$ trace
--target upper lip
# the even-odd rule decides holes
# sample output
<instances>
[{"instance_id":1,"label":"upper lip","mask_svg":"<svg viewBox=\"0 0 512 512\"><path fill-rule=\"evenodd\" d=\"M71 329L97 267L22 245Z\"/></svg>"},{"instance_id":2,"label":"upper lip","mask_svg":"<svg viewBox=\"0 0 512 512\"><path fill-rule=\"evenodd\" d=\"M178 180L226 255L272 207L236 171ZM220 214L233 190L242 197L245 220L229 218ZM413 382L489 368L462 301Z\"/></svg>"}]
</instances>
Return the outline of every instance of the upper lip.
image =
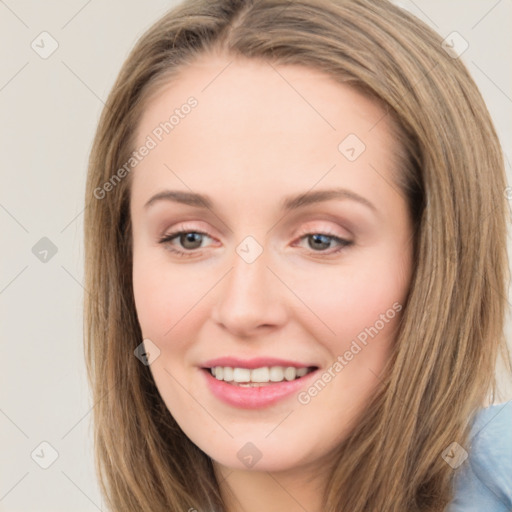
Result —
<instances>
[{"instance_id":1,"label":"upper lip","mask_svg":"<svg viewBox=\"0 0 512 512\"><path fill-rule=\"evenodd\" d=\"M234 357L221 357L206 361L200 366L204 368L210 368L219 366L224 367L243 368L252 369L262 367L282 366L283 367L308 368L316 365L289 360L267 357L260 357L248 359L242 359Z\"/></svg>"}]
</instances>

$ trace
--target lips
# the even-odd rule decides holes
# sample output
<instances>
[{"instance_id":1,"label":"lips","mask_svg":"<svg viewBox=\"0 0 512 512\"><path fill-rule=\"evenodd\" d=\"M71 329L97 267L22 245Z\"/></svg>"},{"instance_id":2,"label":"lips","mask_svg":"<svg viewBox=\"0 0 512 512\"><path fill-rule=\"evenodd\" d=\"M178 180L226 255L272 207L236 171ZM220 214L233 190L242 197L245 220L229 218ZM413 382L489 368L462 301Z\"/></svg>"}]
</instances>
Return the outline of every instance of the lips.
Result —
<instances>
[{"instance_id":1,"label":"lips","mask_svg":"<svg viewBox=\"0 0 512 512\"><path fill-rule=\"evenodd\" d=\"M272 358L256 358L245 360L232 357L225 357L210 360L201 365L202 373L205 377L207 386L212 394L223 402L238 408L249 409L267 407L296 393L309 382L318 369L316 365L295 361Z\"/></svg>"}]
</instances>

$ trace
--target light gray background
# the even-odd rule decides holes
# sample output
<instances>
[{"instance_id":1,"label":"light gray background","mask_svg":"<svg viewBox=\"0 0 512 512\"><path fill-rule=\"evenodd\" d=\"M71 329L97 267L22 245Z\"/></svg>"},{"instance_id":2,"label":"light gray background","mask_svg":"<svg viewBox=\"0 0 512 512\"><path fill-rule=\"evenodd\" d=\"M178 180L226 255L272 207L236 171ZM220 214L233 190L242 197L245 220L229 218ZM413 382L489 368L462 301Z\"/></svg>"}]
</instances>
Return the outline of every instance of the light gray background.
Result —
<instances>
[{"instance_id":1,"label":"light gray background","mask_svg":"<svg viewBox=\"0 0 512 512\"><path fill-rule=\"evenodd\" d=\"M136 40L152 23L178 2L167 0L136 1L116 0L74 0L70 1L0 0L0 134L1 148L0 226L2 237L0 295L2 358L0 396L0 511L95 511L104 509L94 474L90 423L92 406L86 380L82 349L83 203L87 159L96 125L105 100L122 63ZM444 37L456 30L470 45L462 57L479 86L495 121L508 161L507 172L511 184L512 68L509 55L512 44L512 0L405 0L398 3L428 23ZM49 58L43 60L30 46L42 31L48 31L60 46ZM43 237L48 237L59 251L44 264L33 254L32 247ZM38 447L43 440L49 443L60 455L48 469L42 469L30 456L42 463L50 461L51 449Z\"/></svg>"}]
</instances>

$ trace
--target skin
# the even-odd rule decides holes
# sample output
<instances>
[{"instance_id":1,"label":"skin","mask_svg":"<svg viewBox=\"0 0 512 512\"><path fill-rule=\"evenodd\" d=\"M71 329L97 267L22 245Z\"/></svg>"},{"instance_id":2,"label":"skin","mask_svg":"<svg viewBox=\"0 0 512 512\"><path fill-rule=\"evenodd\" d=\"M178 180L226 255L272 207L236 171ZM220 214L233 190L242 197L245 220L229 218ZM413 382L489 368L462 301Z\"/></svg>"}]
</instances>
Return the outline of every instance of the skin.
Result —
<instances>
[{"instance_id":1,"label":"skin","mask_svg":"<svg viewBox=\"0 0 512 512\"><path fill-rule=\"evenodd\" d=\"M405 198L393 183L398 147L380 107L354 90L314 70L297 66L273 66L262 62L209 55L183 70L178 80L161 89L149 100L138 126L136 146L142 145L148 134L193 94L199 104L131 172L131 209L133 232L133 284L137 312L143 335L161 350L150 368L159 391L170 412L190 439L212 458L230 511L320 511L328 454L345 437L377 388L397 332L398 312L307 405L300 403L296 394L266 408L246 411L223 403L211 394L199 367L207 359L224 356L271 356L313 364L326 372L350 347L352 341L366 328L374 325L395 303L405 304L411 276L412 256L412 226ZM285 197L311 191L342 187L365 198L375 209L348 197L315 203L284 213L280 206ZM164 200L143 207L152 196L166 189L207 194L214 203L210 210ZM357 159L350 162L337 147L348 134L356 134L366 147ZM236 247L250 234L264 250L250 265L236 253ZM252 468L245 467L236 454L247 442L252 442L263 456ZM207 233L196 242L181 238L162 244L158 239L185 225L188 231ZM333 238L311 240L314 233L325 233L353 243L344 247ZM192 257L179 257L168 247L189 251Z\"/></svg>"}]
</instances>

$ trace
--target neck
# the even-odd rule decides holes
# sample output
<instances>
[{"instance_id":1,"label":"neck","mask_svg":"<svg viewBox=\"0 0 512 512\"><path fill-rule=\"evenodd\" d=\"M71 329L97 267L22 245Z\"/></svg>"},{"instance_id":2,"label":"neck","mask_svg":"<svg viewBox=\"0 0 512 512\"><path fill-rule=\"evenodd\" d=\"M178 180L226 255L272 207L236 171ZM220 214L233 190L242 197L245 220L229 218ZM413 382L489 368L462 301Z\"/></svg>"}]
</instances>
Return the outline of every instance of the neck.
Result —
<instances>
[{"instance_id":1,"label":"neck","mask_svg":"<svg viewBox=\"0 0 512 512\"><path fill-rule=\"evenodd\" d=\"M228 468L214 463L215 471L224 503L226 512L282 512L321 512L323 494L325 486L325 474L310 467L296 468L292 470L274 472L236 469Z\"/></svg>"}]
</instances>

